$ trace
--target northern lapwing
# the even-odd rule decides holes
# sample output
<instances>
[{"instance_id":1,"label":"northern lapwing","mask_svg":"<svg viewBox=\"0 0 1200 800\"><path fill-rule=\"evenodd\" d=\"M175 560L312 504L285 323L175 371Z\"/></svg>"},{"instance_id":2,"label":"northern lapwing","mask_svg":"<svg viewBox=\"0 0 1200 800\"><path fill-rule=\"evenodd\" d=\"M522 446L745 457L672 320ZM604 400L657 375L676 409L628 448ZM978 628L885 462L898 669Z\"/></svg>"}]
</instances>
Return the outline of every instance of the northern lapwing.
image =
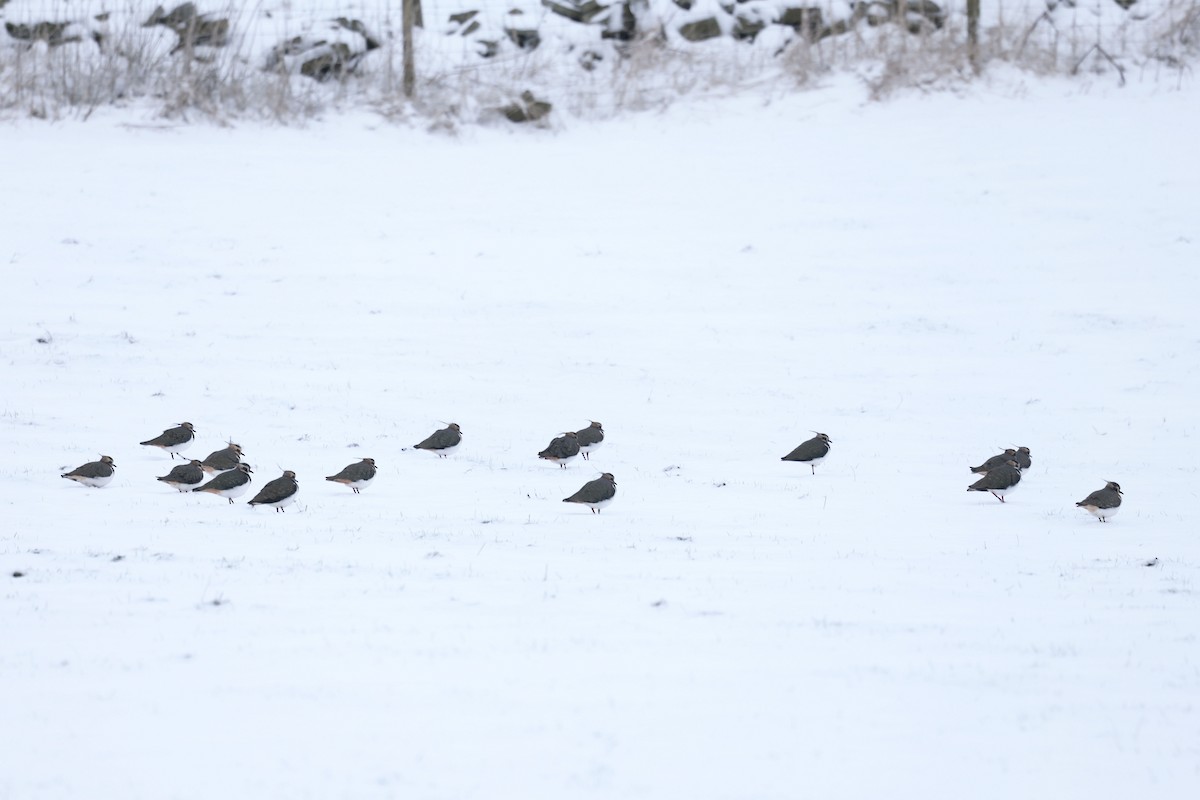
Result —
<instances>
[{"instance_id":1,"label":"northern lapwing","mask_svg":"<svg viewBox=\"0 0 1200 800\"><path fill-rule=\"evenodd\" d=\"M576 432L567 432L553 439L546 449L538 453L539 458L545 459L557 463L562 469L580 453L581 449Z\"/></svg>"},{"instance_id":2,"label":"northern lapwing","mask_svg":"<svg viewBox=\"0 0 1200 800\"><path fill-rule=\"evenodd\" d=\"M414 448L435 452L439 457L444 458L456 450L462 439L461 427L456 423L449 423L446 428L438 430L421 442L415 445Z\"/></svg>"},{"instance_id":3,"label":"northern lapwing","mask_svg":"<svg viewBox=\"0 0 1200 800\"><path fill-rule=\"evenodd\" d=\"M1076 503L1077 507L1083 508L1103 522L1116 515L1122 503L1122 497L1123 493L1119 484L1108 480L1104 488L1092 492L1082 501Z\"/></svg>"},{"instance_id":4,"label":"northern lapwing","mask_svg":"<svg viewBox=\"0 0 1200 800\"><path fill-rule=\"evenodd\" d=\"M1018 468L1022 470L1030 469L1032 463L1030 447L1025 446L1021 446L1017 448L1016 455L1014 459L1017 463Z\"/></svg>"},{"instance_id":5,"label":"northern lapwing","mask_svg":"<svg viewBox=\"0 0 1200 800\"><path fill-rule=\"evenodd\" d=\"M115 471L115 463L111 456L102 455L99 461L86 463L69 472L62 473L61 477L74 481L88 487L99 488L105 486L113 479Z\"/></svg>"},{"instance_id":6,"label":"northern lapwing","mask_svg":"<svg viewBox=\"0 0 1200 800\"><path fill-rule=\"evenodd\" d=\"M156 479L167 484L180 492L187 492L204 482L205 475L201 460L193 459L187 464L177 465L165 476Z\"/></svg>"},{"instance_id":7,"label":"northern lapwing","mask_svg":"<svg viewBox=\"0 0 1200 800\"><path fill-rule=\"evenodd\" d=\"M1004 453L990 457L978 466L974 467L969 467L969 471L976 474L984 475L991 470L1004 465L1011 460L1016 461L1019 468L1018 451L1013 448L1007 448Z\"/></svg>"},{"instance_id":8,"label":"northern lapwing","mask_svg":"<svg viewBox=\"0 0 1200 800\"><path fill-rule=\"evenodd\" d=\"M601 423L597 421L591 421L589 426L576 432L576 436L579 444L580 452L584 460L590 460L590 454L601 446L604 442L605 434Z\"/></svg>"},{"instance_id":9,"label":"northern lapwing","mask_svg":"<svg viewBox=\"0 0 1200 800\"><path fill-rule=\"evenodd\" d=\"M376 463L373 458L365 458L360 461L347 466L335 475L326 477L327 481L336 482L350 487L355 494L360 493L362 489L367 488L373 481L377 472Z\"/></svg>"},{"instance_id":10,"label":"northern lapwing","mask_svg":"<svg viewBox=\"0 0 1200 800\"><path fill-rule=\"evenodd\" d=\"M195 428L191 422L181 422L178 427L168 429L158 436L149 440L141 442L140 445L158 447L171 454L173 460L176 454L190 447L195 437Z\"/></svg>"},{"instance_id":11,"label":"northern lapwing","mask_svg":"<svg viewBox=\"0 0 1200 800\"><path fill-rule=\"evenodd\" d=\"M252 506L263 506L272 507L278 512L284 512L284 507L295 502L299 487L296 478L296 473L286 469L281 477L268 482L248 504Z\"/></svg>"},{"instance_id":12,"label":"northern lapwing","mask_svg":"<svg viewBox=\"0 0 1200 800\"><path fill-rule=\"evenodd\" d=\"M240 445L230 442L226 447L211 453L202 461L202 467L206 473L218 473L236 469L244 454Z\"/></svg>"},{"instance_id":13,"label":"northern lapwing","mask_svg":"<svg viewBox=\"0 0 1200 800\"><path fill-rule=\"evenodd\" d=\"M1021 473L1015 460L1010 459L1003 465L993 468L966 490L971 491L989 492L999 500L1005 502L1005 495L1013 491L1021 480Z\"/></svg>"},{"instance_id":14,"label":"northern lapwing","mask_svg":"<svg viewBox=\"0 0 1200 800\"><path fill-rule=\"evenodd\" d=\"M786 461L809 463L815 476L815 466L821 463L831 450L831 440L825 433L817 433L816 436L798 445L795 449L780 459Z\"/></svg>"},{"instance_id":15,"label":"northern lapwing","mask_svg":"<svg viewBox=\"0 0 1200 800\"><path fill-rule=\"evenodd\" d=\"M194 492L202 492L211 493L228 499L229 503L233 504L234 498L242 496L248 491L251 481L252 470L248 464L242 462L235 469L218 474L208 482L192 490Z\"/></svg>"},{"instance_id":16,"label":"northern lapwing","mask_svg":"<svg viewBox=\"0 0 1200 800\"><path fill-rule=\"evenodd\" d=\"M615 496L616 490L616 484L613 474L605 472L598 478L584 484L576 493L565 499L561 502L582 504L589 507L593 513L599 513L602 508L610 504Z\"/></svg>"}]
</instances>

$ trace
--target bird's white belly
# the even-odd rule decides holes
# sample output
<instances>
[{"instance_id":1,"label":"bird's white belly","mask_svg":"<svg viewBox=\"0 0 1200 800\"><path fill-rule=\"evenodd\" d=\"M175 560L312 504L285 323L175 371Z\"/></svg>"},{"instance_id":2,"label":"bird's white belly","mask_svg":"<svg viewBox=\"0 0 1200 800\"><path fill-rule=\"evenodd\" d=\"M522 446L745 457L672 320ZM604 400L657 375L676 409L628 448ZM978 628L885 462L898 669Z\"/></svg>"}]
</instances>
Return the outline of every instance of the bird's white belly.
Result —
<instances>
[{"instance_id":1,"label":"bird's white belly","mask_svg":"<svg viewBox=\"0 0 1200 800\"><path fill-rule=\"evenodd\" d=\"M83 485L98 488L105 486L112 481L114 475L110 475L105 477L93 477L71 476L71 479Z\"/></svg>"},{"instance_id":2,"label":"bird's white belly","mask_svg":"<svg viewBox=\"0 0 1200 800\"><path fill-rule=\"evenodd\" d=\"M251 486L250 481L228 489L219 490L217 493L221 496L228 498L236 498L245 494Z\"/></svg>"},{"instance_id":3,"label":"bird's white belly","mask_svg":"<svg viewBox=\"0 0 1200 800\"><path fill-rule=\"evenodd\" d=\"M1100 508L1093 506L1083 506L1087 511L1098 518L1108 519L1114 516L1118 513L1120 507L1106 508Z\"/></svg>"}]
</instances>

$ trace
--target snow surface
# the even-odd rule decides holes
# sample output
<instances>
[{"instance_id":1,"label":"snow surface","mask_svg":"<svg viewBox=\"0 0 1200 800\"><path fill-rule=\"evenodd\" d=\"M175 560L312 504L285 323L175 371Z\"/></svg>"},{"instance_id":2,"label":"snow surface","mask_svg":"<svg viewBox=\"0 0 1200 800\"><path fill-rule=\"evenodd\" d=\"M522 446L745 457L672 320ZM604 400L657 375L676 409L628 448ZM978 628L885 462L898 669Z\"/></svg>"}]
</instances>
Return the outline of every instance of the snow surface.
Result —
<instances>
[{"instance_id":1,"label":"snow surface","mask_svg":"<svg viewBox=\"0 0 1200 800\"><path fill-rule=\"evenodd\" d=\"M423 798L1192 797L1200 783L1200 542L1197 535L1196 398L1200 396L1200 169L1196 91L1056 84L865 103L856 85L832 81L824 89L772 102L747 96L559 132L476 129L450 140L343 116L304 129L172 127L101 109L88 123L6 126L2 222L0 473L2 608L0 798L413 797ZM186 419L198 427L197 458L237 440L255 468L255 487L293 468L302 494L283 515L157 484L172 460L136 443ZM1007 504L968 491L970 465L1017 444L1032 447L1034 465ZM602 420L606 446L564 470L535 456L552 435ZM617 501L600 515L559 501L603 470L616 474ZM1111 479L1126 490L1122 515L1104 526L1073 504ZM58 475L103 453L116 458L117 477L106 489L84 489ZM446 461L407 448L450 420L463 425L464 445ZM817 471L778 460L815 429L830 434L834 449ZM360 496L322 478L367 455L379 461L379 479Z\"/></svg>"}]
</instances>

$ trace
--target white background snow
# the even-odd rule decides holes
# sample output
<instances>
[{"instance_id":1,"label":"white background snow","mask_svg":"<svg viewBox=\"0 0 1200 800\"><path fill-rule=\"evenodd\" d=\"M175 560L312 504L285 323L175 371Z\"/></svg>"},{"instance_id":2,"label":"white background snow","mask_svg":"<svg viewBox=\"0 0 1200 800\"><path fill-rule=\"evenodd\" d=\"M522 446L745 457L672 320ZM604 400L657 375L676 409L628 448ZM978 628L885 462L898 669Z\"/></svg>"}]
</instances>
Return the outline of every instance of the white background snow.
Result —
<instances>
[{"instance_id":1,"label":"white background snow","mask_svg":"<svg viewBox=\"0 0 1200 800\"><path fill-rule=\"evenodd\" d=\"M1200 783L1200 542L1197 537L1196 399L1200 396L1200 164L1195 151L1200 109L1194 88L1047 83L865 103L857 85L831 79L822 89L772 102L749 96L560 131L472 129L453 139L393 128L353 113L299 129L182 127L101 110L88 123L14 123L3 129L0 456L1 798L400 797L441 798L1191 797ZM284 514L166 489L167 455L136 444L185 419L201 432L191 456L241 442L261 486L287 468L299 473L301 500ZM1006 504L966 490L969 465L1016 444L1031 446L1035 464ZM607 445L564 471L535 457L553 435L602 420ZM600 515L559 501L602 470L616 474L618 500ZM1105 526L1073 505L1108 479L1123 484L1126 506ZM57 476L103 453L115 457L118 477L105 489L85 489ZM406 449L449 420L462 425L465 444L447 461ZM778 459L815 430L830 434L834 450L817 472ZM322 478L368 455L381 475L360 497Z\"/></svg>"}]
</instances>

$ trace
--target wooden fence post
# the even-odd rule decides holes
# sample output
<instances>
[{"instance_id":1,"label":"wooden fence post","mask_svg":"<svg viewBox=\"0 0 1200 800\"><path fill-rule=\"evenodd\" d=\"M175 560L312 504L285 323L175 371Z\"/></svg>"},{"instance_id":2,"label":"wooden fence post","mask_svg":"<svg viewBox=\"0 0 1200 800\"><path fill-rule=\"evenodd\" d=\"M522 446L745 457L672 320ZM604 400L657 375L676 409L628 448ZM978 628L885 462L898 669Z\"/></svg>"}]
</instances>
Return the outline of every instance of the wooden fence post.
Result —
<instances>
[{"instance_id":1,"label":"wooden fence post","mask_svg":"<svg viewBox=\"0 0 1200 800\"><path fill-rule=\"evenodd\" d=\"M978 74L980 70L978 39L978 27L980 12L980 0L967 0L966 6L967 20L967 38L969 59L973 70Z\"/></svg>"},{"instance_id":2,"label":"wooden fence post","mask_svg":"<svg viewBox=\"0 0 1200 800\"><path fill-rule=\"evenodd\" d=\"M413 49L413 26L423 27L422 10L419 0L403 0L402 7L402 37L403 59L403 90L406 98L411 99L414 93L415 83L415 63Z\"/></svg>"}]
</instances>

